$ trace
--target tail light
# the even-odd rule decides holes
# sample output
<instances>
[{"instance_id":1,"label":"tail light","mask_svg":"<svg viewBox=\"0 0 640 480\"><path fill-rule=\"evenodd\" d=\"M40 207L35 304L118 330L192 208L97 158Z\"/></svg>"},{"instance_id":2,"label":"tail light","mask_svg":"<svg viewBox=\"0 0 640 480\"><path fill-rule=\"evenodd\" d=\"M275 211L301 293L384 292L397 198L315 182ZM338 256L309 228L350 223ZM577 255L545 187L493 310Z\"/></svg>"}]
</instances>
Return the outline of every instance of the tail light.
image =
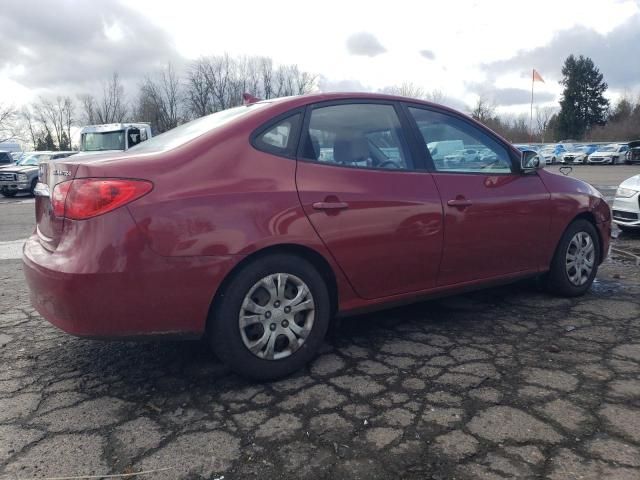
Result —
<instances>
[{"instance_id":1,"label":"tail light","mask_svg":"<svg viewBox=\"0 0 640 480\"><path fill-rule=\"evenodd\" d=\"M133 201L143 196L153 189L152 182L142 180L109 178L82 178L60 183L55 186L51 198L53 211L56 216L77 220L82 220L90 218L106 213Z\"/></svg>"}]
</instances>

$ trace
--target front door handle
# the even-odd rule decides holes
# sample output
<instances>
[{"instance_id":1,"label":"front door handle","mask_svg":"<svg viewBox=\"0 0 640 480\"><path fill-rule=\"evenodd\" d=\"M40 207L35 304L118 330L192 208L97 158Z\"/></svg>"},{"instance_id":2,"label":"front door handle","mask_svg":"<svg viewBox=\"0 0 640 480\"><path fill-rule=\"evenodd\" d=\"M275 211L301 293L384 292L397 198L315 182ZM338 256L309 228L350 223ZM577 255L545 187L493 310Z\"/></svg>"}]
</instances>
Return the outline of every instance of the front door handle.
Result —
<instances>
[{"instance_id":1,"label":"front door handle","mask_svg":"<svg viewBox=\"0 0 640 480\"><path fill-rule=\"evenodd\" d=\"M326 201L324 202L316 202L312 204L312 207L317 210L339 210L346 209L350 206L346 202L334 201Z\"/></svg>"},{"instance_id":2,"label":"front door handle","mask_svg":"<svg viewBox=\"0 0 640 480\"><path fill-rule=\"evenodd\" d=\"M468 200L460 198L456 199L450 200L447 203L448 206L459 208L464 208L468 207L472 205L472 202Z\"/></svg>"}]
</instances>

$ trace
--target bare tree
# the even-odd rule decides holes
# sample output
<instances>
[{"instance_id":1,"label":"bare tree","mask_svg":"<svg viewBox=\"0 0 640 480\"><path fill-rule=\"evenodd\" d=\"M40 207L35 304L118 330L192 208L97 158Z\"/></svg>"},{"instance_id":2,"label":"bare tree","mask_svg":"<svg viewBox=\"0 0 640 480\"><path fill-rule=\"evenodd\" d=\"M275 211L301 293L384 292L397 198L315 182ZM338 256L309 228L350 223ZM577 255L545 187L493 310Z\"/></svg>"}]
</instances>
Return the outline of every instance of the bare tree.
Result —
<instances>
[{"instance_id":1,"label":"bare tree","mask_svg":"<svg viewBox=\"0 0 640 480\"><path fill-rule=\"evenodd\" d=\"M545 135L549 126L549 123L554 113L555 109L552 107L541 107L536 106L535 113L535 120L537 133L540 137L541 144L545 142Z\"/></svg>"},{"instance_id":2,"label":"bare tree","mask_svg":"<svg viewBox=\"0 0 640 480\"><path fill-rule=\"evenodd\" d=\"M97 112L97 102L95 96L88 94L82 94L77 96L80 103L81 115L81 120L83 124L87 125L91 125L99 123Z\"/></svg>"},{"instance_id":3,"label":"bare tree","mask_svg":"<svg viewBox=\"0 0 640 480\"><path fill-rule=\"evenodd\" d=\"M191 117L196 118L212 113L214 110L213 104L205 73L206 63L206 59L201 58L193 63L187 72L186 78L185 93L187 109Z\"/></svg>"},{"instance_id":4,"label":"bare tree","mask_svg":"<svg viewBox=\"0 0 640 480\"><path fill-rule=\"evenodd\" d=\"M305 94L313 90L317 80L317 76L308 72L301 71L297 65L281 65L274 67L272 60L267 57L232 57L226 54L221 56L213 56L196 60L191 66L187 74L185 97L189 113L195 117L200 116L241 104L243 92L249 93L257 97L266 99L276 97Z\"/></svg>"},{"instance_id":5,"label":"bare tree","mask_svg":"<svg viewBox=\"0 0 640 480\"><path fill-rule=\"evenodd\" d=\"M151 122L159 133L161 133L176 127L181 121L182 100L180 88L180 83L177 75L171 64L169 64L154 77L147 76L143 82L140 93L138 116L147 121Z\"/></svg>"},{"instance_id":6,"label":"bare tree","mask_svg":"<svg viewBox=\"0 0 640 480\"><path fill-rule=\"evenodd\" d=\"M125 99L124 88L121 83L117 72L114 72L110 80L103 84L103 96L101 100L97 105L96 113L97 119L99 123L110 123L121 122L125 120L127 113L127 108L125 104Z\"/></svg>"},{"instance_id":7,"label":"bare tree","mask_svg":"<svg viewBox=\"0 0 640 480\"><path fill-rule=\"evenodd\" d=\"M271 58L265 57L261 57L259 60L259 65L262 83L262 89L263 95L265 99L269 99L273 97L273 63Z\"/></svg>"},{"instance_id":8,"label":"bare tree","mask_svg":"<svg viewBox=\"0 0 640 480\"><path fill-rule=\"evenodd\" d=\"M214 111L223 110L233 105L233 101L230 97L229 92L231 82L232 68L232 58L227 54L220 56L214 56L208 59L205 65L204 73L207 86L214 100Z\"/></svg>"},{"instance_id":9,"label":"bare tree","mask_svg":"<svg viewBox=\"0 0 640 480\"><path fill-rule=\"evenodd\" d=\"M0 104L0 142L2 142L14 138L16 134L16 127L15 123L17 115L17 113L14 107L9 105Z\"/></svg>"},{"instance_id":10,"label":"bare tree","mask_svg":"<svg viewBox=\"0 0 640 480\"><path fill-rule=\"evenodd\" d=\"M443 90L435 89L429 92L428 92L424 95L424 99L434 103L443 103L446 99L446 95L441 91Z\"/></svg>"},{"instance_id":11,"label":"bare tree","mask_svg":"<svg viewBox=\"0 0 640 480\"><path fill-rule=\"evenodd\" d=\"M386 87L381 91L388 94L420 99L426 98L425 92L423 88L411 82L404 82L400 85L394 85Z\"/></svg>"},{"instance_id":12,"label":"bare tree","mask_svg":"<svg viewBox=\"0 0 640 480\"><path fill-rule=\"evenodd\" d=\"M480 95L475 105L471 111L471 116L482 123L486 124L495 117L495 106L494 102L490 101L486 96Z\"/></svg>"},{"instance_id":13,"label":"bare tree","mask_svg":"<svg viewBox=\"0 0 640 480\"><path fill-rule=\"evenodd\" d=\"M54 100L41 97L38 104L34 107L41 122L45 126L45 130L51 133L58 149L63 150L69 150L71 147L71 126L73 122L74 108L72 98L59 96Z\"/></svg>"},{"instance_id":14,"label":"bare tree","mask_svg":"<svg viewBox=\"0 0 640 480\"><path fill-rule=\"evenodd\" d=\"M37 146L37 142L39 135L37 123L32 112L30 107L26 106L22 108L20 114L20 118L23 123L25 129L34 150L35 150Z\"/></svg>"}]
</instances>

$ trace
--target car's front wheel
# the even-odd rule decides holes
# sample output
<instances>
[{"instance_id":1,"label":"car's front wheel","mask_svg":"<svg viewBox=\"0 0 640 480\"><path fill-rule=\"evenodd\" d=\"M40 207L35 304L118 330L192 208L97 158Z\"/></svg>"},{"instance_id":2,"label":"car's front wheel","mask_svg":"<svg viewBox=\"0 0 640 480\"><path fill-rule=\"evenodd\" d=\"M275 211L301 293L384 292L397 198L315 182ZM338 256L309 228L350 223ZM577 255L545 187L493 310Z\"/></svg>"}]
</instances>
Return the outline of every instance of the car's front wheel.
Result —
<instances>
[{"instance_id":1,"label":"car's front wheel","mask_svg":"<svg viewBox=\"0 0 640 480\"><path fill-rule=\"evenodd\" d=\"M328 328L331 312L330 299L327 286L323 278L312 264L300 257L283 254L276 254L254 260L240 269L217 297L208 321L208 335L214 351L225 364L237 374L259 380L270 380L283 377L301 368L313 358L321 345Z\"/></svg>"},{"instance_id":2,"label":"car's front wheel","mask_svg":"<svg viewBox=\"0 0 640 480\"><path fill-rule=\"evenodd\" d=\"M4 197L11 198L16 196L17 192L17 191L14 190L2 189L0 192Z\"/></svg>"},{"instance_id":3,"label":"car's front wheel","mask_svg":"<svg viewBox=\"0 0 640 480\"><path fill-rule=\"evenodd\" d=\"M564 233L556 249L547 278L547 285L550 292L564 296L579 296L584 294L590 287L596 275L599 263L600 249L598 234L593 224L587 220L579 219L571 223Z\"/></svg>"}]
</instances>

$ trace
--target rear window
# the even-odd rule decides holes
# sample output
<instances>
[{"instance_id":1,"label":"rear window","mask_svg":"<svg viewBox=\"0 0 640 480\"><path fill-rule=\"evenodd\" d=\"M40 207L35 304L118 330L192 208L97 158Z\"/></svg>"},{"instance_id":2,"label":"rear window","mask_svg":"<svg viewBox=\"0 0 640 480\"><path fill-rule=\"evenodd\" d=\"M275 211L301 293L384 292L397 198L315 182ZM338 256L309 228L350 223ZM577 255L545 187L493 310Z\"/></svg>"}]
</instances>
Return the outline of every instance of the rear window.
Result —
<instances>
[{"instance_id":1,"label":"rear window","mask_svg":"<svg viewBox=\"0 0 640 480\"><path fill-rule=\"evenodd\" d=\"M205 116L184 124L141 143L128 150L137 153L164 151L173 149L186 143L235 119L253 111L257 108L268 104L268 102L261 102L246 106L236 107L221 111Z\"/></svg>"}]
</instances>

